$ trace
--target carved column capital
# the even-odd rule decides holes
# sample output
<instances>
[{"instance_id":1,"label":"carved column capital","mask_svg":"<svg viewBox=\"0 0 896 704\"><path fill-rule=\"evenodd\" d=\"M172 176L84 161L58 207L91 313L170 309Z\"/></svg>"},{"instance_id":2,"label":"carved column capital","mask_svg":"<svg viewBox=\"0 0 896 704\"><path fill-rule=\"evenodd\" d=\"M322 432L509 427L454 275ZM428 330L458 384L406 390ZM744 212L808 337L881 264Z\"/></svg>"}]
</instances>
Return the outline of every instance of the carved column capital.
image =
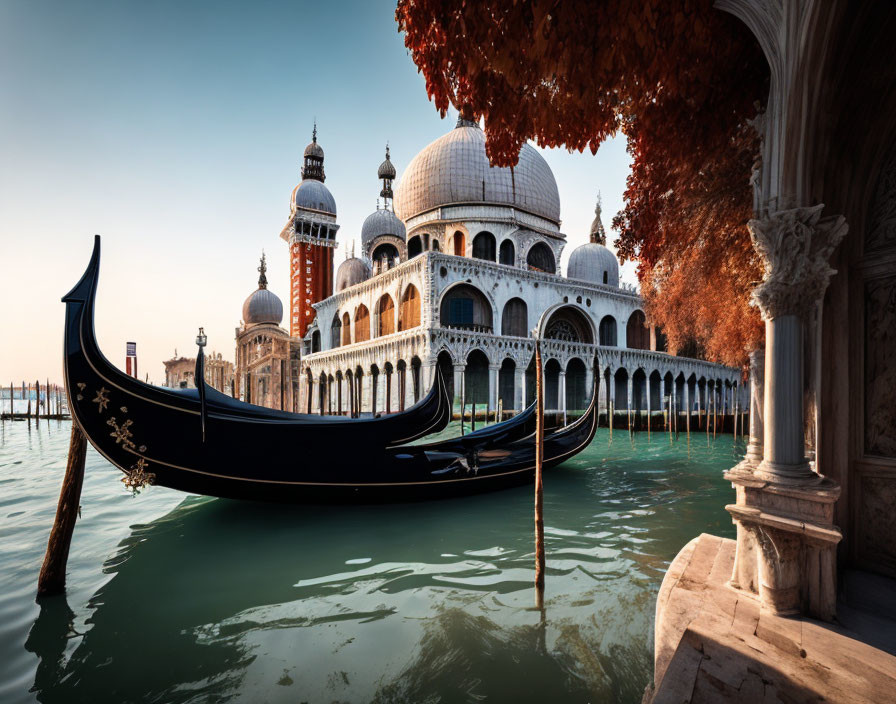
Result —
<instances>
[{"instance_id":1,"label":"carved column capital","mask_svg":"<svg viewBox=\"0 0 896 704\"><path fill-rule=\"evenodd\" d=\"M748 226L754 247L762 258L765 271L764 280L753 290L752 303L759 307L765 320L791 314L805 315L823 295L832 274L836 273L828 264L831 254L847 232L848 227L843 216L820 217L824 204L809 207L795 208L773 212L762 218L750 220Z\"/></svg>"}]
</instances>

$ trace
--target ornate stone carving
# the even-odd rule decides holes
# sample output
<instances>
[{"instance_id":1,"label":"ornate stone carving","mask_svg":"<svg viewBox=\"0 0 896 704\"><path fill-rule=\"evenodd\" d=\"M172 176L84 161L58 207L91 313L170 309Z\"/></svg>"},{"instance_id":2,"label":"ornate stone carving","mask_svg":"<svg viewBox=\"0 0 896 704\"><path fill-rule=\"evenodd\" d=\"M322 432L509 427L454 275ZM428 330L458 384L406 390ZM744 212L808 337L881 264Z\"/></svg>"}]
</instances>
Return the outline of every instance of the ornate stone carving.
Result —
<instances>
[{"instance_id":1,"label":"ornate stone carving","mask_svg":"<svg viewBox=\"0 0 896 704\"><path fill-rule=\"evenodd\" d=\"M848 228L843 216L820 218L824 204L809 207L775 211L764 218L750 220L748 226L754 246L762 258L765 271L764 281L753 291L752 302L760 308L764 318L771 319L788 314L803 315L822 297L832 274L836 273L829 265L830 256L845 234Z\"/></svg>"}]
</instances>

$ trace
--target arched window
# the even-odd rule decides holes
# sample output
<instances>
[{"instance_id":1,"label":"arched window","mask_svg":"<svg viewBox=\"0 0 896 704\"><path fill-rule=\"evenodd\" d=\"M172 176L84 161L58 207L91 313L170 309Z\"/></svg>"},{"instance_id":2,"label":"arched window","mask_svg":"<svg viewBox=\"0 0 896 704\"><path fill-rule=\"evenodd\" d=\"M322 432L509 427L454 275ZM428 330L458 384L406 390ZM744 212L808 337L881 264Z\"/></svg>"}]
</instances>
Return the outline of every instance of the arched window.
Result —
<instances>
[{"instance_id":1,"label":"arched window","mask_svg":"<svg viewBox=\"0 0 896 704\"><path fill-rule=\"evenodd\" d=\"M496 241L494 235L488 231L484 231L479 233L474 237L472 245L472 254L473 258L491 261L496 261Z\"/></svg>"},{"instance_id":2,"label":"arched window","mask_svg":"<svg viewBox=\"0 0 896 704\"><path fill-rule=\"evenodd\" d=\"M515 391L515 377L516 363L511 359L506 357L503 361L499 371L498 386L499 403L504 410L516 410Z\"/></svg>"},{"instance_id":3,"label":"arched window","mask_svg":"<svg viewBox=\"0 0 896 704\"><path fill-rule=\"evenodd\" d=\"M559 374L561 370L559 362L555 359L551 358L546 363L544 369L545 394L544 403L545 410L556 410L560 408L559 399Z\"/></svg>"},{"instance_id":4,"label":"arched window","mask_svg":"<svg viewBox=\"0 0 896 704\"><path fill-rule=\"evenodd\" d=\"M438 240L434 238L431 243L431 250L436 252L440 251L440 247L439 240Z\"/></svg>"},{"instance_id":5,"label":"arched window","mask_svg":"<svg viewBox=\"0 0 896 704\"><path fill-rule=\"evenodd\" d=\"M408 257L410 259L422 253L423 247L420 236L414 236L409 238L407 243Z\"/></svg>"},{"instance_id":6,"label":"arched window","mask_svg":"<svg viewBox=\"0 0 896 704\"><path fill-rule=\"evenodd\" d=\"M338 310L334 315L331 325L331 334L330 347L333 348L339 347L341 343L341 331L342 325Z\"/></svg>"},{"instance_id":7,"label":"arched window","mask_svg":"<svg viewBox=\"0 0 896 704\"><path fill-rule=\"evenodd\" d=\"M369 311L365 305L361 304L356 311L354 323L355 331L355 342L362 342L370 339L370 330Z\"/></svg>"},{"instance_id":8,"label":"arched window","mask_svg":"<svg viewBox=\"0 0 896 704\"><path fill-rule=\"evenodd\" d=\"M633 349L650 349L650 336L649 329L646 324L645 314L640 310L635 310L629 318L626 328L626 347Z\"/></svg>"},{"instance_id":9,"label":"arched window","mask_svg":"<svg viewBox=\"0 0 896 704\"><path fill-rule=\"evenodd\" d=\"M493 326L493 315L491 306L488 300L480 290L469 284L462 284L452 288L443 296L440 306L440 318L442 327L451 327L486 332L492 332Z\"/></svg>"},{"instance_id":10,"label":"arched window","mask_svg":"<svg viewBox=\"0 0 896 704\"><path fill-rule=\"evenodd\" d=\"M408 285L402 297L399 310L398 330L401 331L410 329L419 326L421 321L421 312L420 297L416 287L412 285Z\"/></svg>"},{"instance_id":11,"label":"arched window","mask_svg":"<svg viewBox=\"0 0 896 704\"><path fill-rule=\"evenodd\" d=\"M599 327L599 344L605 346L617 346L617 326L615 318L609 315L602 317Z\"/></svg>"},{"instance_id":12,"label":"arched window","mask_svg":"<svg viewBox=\"0 0 896 704\"><path fill-rule=\"evenodd\" d=\"M516 258L515 247L513 241L509 239L505 239L500 245L499 260L501 264L512 266L516 264Z\"/></svg>"},{"instance_id":13,"label":"arched window","mask_svg":"<svg viewBox=\"0 0 896 704\"><path fill-rule=\"evenodd\" d=\"M476 403L484 406L488 403L489 385L489 360L481 350L475 349L468 354L464 375L464 392L467 403Z\"/></svg>"},{"instance_id":14,"label":"arched window","mask_svg":"<svg viewBox=\"0 0 896 704\"><path fill-rule=\"evenodd\" d=\"M608 284L608 271L604 270L603 273L603 284Z\"/></svg>"},{"instance_id":15,"label":"arched window","mask_svg":"<svg viewBox=\"0 0 896 704\"><path fill-rule=\"evenodd\" d=\"M311 341L311 352L314 353L321 351L321 336L319 330L314 330L312 334Z\"/></svg>"},{"instance_id":16,"label":"arched window","mask_svg":"<svg viewBox=\"0 0 896 704\"><path fill-rule=\"evenodd\" d=\"M556 266L553 252L549 246L543 242L537 242L529 251L527 255L527 264L530 269L554 274L556 271Z\"/></svg>"},{"instance_id":17,"label":"arched window","mask_svg":"<svg viewBox=\"0 0 896 704\"><path fill-rule=\"evenodd\" d=\"M341 345L347 345L351 344L351 327L350 318L348 312L345 312L342 317L341 338Z\"/></svg>"},{"instance_id":18,"label":"arched window","mask_svg":"<svg viewBox=\"0 0 896 704\"><path fill-rule=\"evenodd\" d=\"M579 411L584 410L587 406L587 401L590 396L590 389L586 388L586 367L584 363L581 359L574 357L567 364L565 385L566 405L567 411Z\"/></svg>"},{"instance_id":19,"label":"arched window","mask_svg":"<svg viewBox=\"0 0 896 704\"><path fill-rule=\"evenodd\" d=\"M552 314L546 325L544 335L545 339L556 339L570 342L593 343L593 330L590 323L583 312L571 306L565 306L560 308Z\"/></svg>"},{"instance_id":20,"label":"arched window","mask_svg":"<svg viewBox=\"0 0 896 704\"><path fill-rule=\"evenodd\" d=\"M376 324L377 332L377 336L382 336L391 334L395 332L395 309L393 299L388 294L384 294L380 299L377 305L376 312L377 319Z\"/></svg>"},{"instance_id":21,"label":"arched window","mask_svg":"<svg viewBox=\"0 0 896 704\"><path fill-rule=\"evenodd\" d=\"M460 231L455 231L452 238L453 250L453 254L457 256L464 256L466 250L464 233Z\"/></svg>"},{"instance_id":22,"label":"arched window","mask_svg":"<svg viewBox=\"0 0 896 704\"><path fill-rule=\"evenodd\" d=\"M654 337L654 343L653 347L655 351L662 352L667 352L667 341L666 336L660 327L656 326L654 329L655 336Z\"/></svg>"},{"instance_id":23,"label":"arched window","mask_svg":"<svg viewBox=\"0 0 896 704\"><path fill-rule=\"evenodd\" d=\"M389 242L386 242L376 246L371 255L371 258L377 271L382 271L390 268L399 263L399 253L397 248Z\"/></svg>"},{"instance_id":24,"label":"arched window","mask_svg":"<svg viewBox=\"0 0 896 704\"><path fill-rule=\"evenodd\" d=\"M501 330L502 335L521 337L528 337L529 333L528 323L527 304L521 298L511 298L505 305L502 313Z\"/></svg>"}]
</instances>

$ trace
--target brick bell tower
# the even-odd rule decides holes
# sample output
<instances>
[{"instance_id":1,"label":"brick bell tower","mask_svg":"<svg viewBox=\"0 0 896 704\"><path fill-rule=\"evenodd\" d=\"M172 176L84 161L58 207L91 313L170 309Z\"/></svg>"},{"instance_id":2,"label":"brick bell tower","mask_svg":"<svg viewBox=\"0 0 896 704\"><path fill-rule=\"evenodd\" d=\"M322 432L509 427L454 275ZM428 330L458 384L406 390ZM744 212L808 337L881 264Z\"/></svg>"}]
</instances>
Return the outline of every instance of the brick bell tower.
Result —
<instances>
[{"instance_id":1,"label":"brick bell tower","mask_svg":"<svg viewBox=\"0 0 896 704\"><path fill-rule=\"evenodd\" d=\"M290 285L289 328L291 337L304 337L316 314L311 305L332 295L334 250L337 245L335 238L339 227L336 223L336 205L333 196L325 185L324 152L318 142L315 122L312 140L305 149L301 171L302 181L293 191L290 202L290 217L280 236L288 243L290 254Z\"/></svg>"}]
</instances>

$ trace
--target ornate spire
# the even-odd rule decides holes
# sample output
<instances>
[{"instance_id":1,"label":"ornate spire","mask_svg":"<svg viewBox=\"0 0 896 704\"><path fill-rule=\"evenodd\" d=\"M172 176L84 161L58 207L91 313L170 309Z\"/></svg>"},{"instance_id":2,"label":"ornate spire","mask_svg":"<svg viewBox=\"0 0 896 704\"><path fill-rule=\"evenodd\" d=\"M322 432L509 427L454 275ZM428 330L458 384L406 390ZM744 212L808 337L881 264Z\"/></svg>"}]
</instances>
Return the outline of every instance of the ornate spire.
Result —
<instances>
[{"instance_id":1,"label":"ornate spire","mask_svg":"<svg viewBox=\"0 0 896 704\"><path fill-rule=\"evenodd\" d=\"M390 159L390 149L387 141L385 155L385 159L378 168L378 178L382 180L383 186L379 196L384 197L384 207L388 210L388 201L393 198L393 194L392 183L396 176L396 170Z\"/></svg>"},{"instance_id":2,"label":"ornate spire","mask_svg":"<svg viewBox=\"0 0 896 704\"><path fill-rule=\"evenodd\" d=\"M259 271L259 278L258 283L259 289L266 289L267 285L266 270L267 270L266 263L266 258L263 250L260 261L260 265L257 270Z\"/></svg>"},{"instance_id":3,"label":"ornate spire","mask_svg":"<svg viewBox=\"0 0 896 704\"><path fill-rule=\"evenodd\" d=\"M312 141L305 147L303 166L301 171L303 179L310 179L325 182L324 165L324 152L317 141L316 118L313 126Z\"/></svg>"},{"instance_id":4,"label":"ornate spire","mask_svg":"<svg viewBox=\"0 0 896 704\"><path fill-rule=\"evenodd\" d=\"M595 217L592 223L590 234L590 242L606 246L606 233L603 226L601 218L602 210L602 203L600 191L598 192L595 210Z\"/></svg>"}]
</instances>

